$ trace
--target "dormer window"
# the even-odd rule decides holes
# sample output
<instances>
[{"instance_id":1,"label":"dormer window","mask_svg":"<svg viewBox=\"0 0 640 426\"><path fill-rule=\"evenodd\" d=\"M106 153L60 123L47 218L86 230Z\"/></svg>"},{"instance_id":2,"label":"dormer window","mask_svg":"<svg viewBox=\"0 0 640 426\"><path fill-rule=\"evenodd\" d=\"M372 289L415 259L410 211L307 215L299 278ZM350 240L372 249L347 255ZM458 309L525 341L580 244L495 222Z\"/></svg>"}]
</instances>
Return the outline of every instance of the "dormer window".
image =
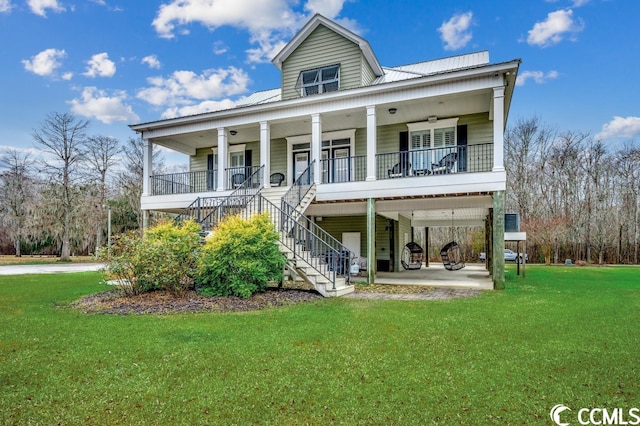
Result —
<instances>
[{"instance_id":1,"label":"dormer window","mask_svg":"<svg viewBox=\"0 0 640 426\"><path fill-rule=\"evenodd\" d=\"M303 71L300 74L296 87L301 89L301 96L305 96L322 93L337 91L339 88L339 65L332 65L326 67Z\"/></svg>"}]
</instances>

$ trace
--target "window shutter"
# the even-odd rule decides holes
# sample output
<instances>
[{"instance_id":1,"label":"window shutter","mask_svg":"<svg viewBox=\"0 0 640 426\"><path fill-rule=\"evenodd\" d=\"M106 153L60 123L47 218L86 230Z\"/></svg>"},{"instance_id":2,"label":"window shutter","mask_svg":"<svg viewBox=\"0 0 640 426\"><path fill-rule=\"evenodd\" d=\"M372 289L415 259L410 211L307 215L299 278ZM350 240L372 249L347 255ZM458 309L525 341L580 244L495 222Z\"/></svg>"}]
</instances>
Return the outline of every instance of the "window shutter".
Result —
<instances>
[{"instance_id":1,"label":"window shutter","mask_svg":"<svg viewBox=\"0 0 640 426\"><path fill-rule=\"evenodd\" d=\"M466 172L467 170L467 125L458 125L457 128L457 134L458 156L458 162L457 166L459 172Z\"/></svg>"}]
</instances>

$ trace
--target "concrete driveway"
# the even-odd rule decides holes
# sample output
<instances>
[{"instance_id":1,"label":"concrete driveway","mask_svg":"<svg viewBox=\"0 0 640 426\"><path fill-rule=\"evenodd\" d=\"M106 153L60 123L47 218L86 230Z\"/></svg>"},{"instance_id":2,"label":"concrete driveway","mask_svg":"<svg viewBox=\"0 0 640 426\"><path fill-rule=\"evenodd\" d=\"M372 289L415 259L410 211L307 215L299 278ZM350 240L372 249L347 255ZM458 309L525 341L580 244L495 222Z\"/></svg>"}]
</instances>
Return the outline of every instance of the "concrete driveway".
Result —
<instances>
[{"instance_id":1,"label":"concrete driveway","mask_svg":"<svg viewBox=\"0 0 640 426\"><path fill-rule=\"evenodd\" d=\"M67 273L74 272L97 271L101 269L104 265L100 263L68 263L66 264L51 264L29 265L4 265L0 266L0 275L12 275L35 274L44 274Z\"/></svg>"}]
</instances>

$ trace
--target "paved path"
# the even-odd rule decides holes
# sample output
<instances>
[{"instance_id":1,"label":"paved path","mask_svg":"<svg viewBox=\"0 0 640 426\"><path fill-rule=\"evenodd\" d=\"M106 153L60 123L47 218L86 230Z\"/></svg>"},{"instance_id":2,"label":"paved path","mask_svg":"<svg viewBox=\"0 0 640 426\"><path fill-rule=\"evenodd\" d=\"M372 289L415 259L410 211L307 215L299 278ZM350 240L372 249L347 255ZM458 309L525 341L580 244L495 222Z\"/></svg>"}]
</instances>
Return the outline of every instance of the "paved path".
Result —
<instances>
[{"instance_id":1,"label":"paved path","mask_svg":"<svg viewBox=\"0 0 640 426\"><path fill-rule=\"evenodd\" d=\"M482 290L472 289L442 288L437 288L427 293L401 294L377 293L368 293L364 292L360 293L353 293L343 296L344 298L367 299L407 300L444 300L476 296L480 294Z\"/></svg>"},{"instance_id":2,"label":"paved path","mask_svg":"<svg viewBox=\"0 0 640 426\"><path fill-rule=\"evenodd\" d=\"M59 264L50 264L28 265L4 265L0 266L0 275L12 275L35 274L49 274L74 272L95 271L100 270L104 265L100 263L63 263Z\"/></svg>"}]
</instances>

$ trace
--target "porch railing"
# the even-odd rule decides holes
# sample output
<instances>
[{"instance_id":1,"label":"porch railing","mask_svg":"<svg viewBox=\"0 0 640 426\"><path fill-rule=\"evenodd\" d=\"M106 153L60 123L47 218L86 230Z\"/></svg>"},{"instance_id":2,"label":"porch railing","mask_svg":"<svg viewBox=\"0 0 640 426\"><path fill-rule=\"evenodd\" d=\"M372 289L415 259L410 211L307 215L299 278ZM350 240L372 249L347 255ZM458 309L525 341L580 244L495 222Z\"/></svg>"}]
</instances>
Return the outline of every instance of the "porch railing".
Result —
<instances>
[{"instance_id":1,"label":"porch railing","mask_svg":"<svg viewBox=\"0 0 640 426\"><path fill-rule=\"evenodd\" d=\"M205 171L200 171L177 173L150 176L150 189L151 195L161 195L191 193L213 191L217 189L217 170L209 170Z\"/></svg>"},{"instance_id":2,"label":"porch railing","mask_svg":"<svg viewBox=\"0 0 640 426\"><path fill-rule=\"evenodd\" d=\"M434 148L379 154L376 157L376 179L385 179L416 176L420 176L491 171L493 166L493 143L480 144Z\"/></svg>"},{"instance_id":3,"label":"porch railing","mask_svg":"<svg viewBox=\"0 0 640 426\"><path fill-rule=\"evenodd\" d=\"M260 169L260 166L243 166L241 167L231 167L225 169L226 176L226 180L225 180L227 188L232 190L238 188L247 180L258 170Z\"/></svg>"},{"instance_id":4,"label":"porch railing","mask_svg":"<svg viewBox=\"0 0 640 426\"><path fill-rule=\"evenodd\" d=\"M356 156L340 158L334 158L321 160L322 183L334 183L349 182L364 181L366 178L366 155L362 155L360 156Z\"/></svg>"},{"instance_id":5,"label":"porch railing","mask_svg":"<svg viewBox=\"0 0 640 426\"><path fill-rule=\"evenodd\" d=\"M188 220L192 220L199 223L215 209L219 205L223 202L226 197L220 196L218 197L199 197L181 212L175 219L176 222L179 222Z\"/></svg>"}]
</instances>

